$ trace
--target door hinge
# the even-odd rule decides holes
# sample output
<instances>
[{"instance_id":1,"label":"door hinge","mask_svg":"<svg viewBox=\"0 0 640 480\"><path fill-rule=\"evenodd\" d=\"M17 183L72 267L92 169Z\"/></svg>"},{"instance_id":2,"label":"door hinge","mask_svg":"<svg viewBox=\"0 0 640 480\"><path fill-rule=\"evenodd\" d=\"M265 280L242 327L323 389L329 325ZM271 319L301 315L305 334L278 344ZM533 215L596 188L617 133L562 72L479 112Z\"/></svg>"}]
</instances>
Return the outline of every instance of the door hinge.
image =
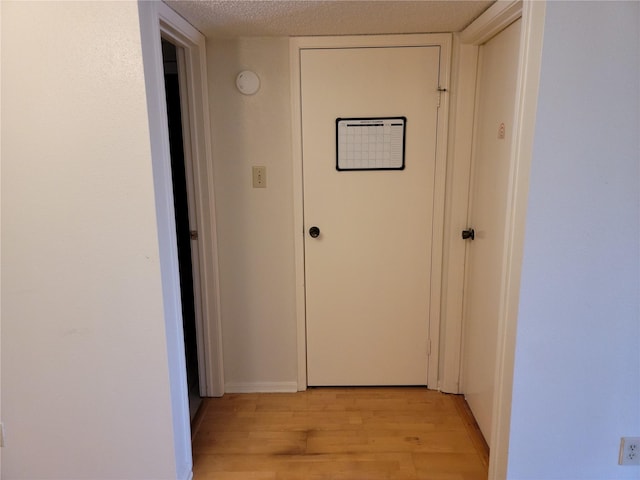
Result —
<instances>
[{"instance_id":1,"label":"door hinge","mask_svg":"<svg viewBox=\"0 0 640 480\"><path fill-rule=\"evenodd\" d=\"M190 239L193 240L197 240L198 238L198 232L195 230L191 230L190 233Z\"/></svg>"},{"instance_id":2,"label":"door hinge","mask_svg":"<svg viewBox=\"0 0 640 480\"><path fill-rule=\"evenodd\" d=\"M427 356L428 358L431 354L431 340L428 340L427 347Z\"/></svg>"}]
</instances>

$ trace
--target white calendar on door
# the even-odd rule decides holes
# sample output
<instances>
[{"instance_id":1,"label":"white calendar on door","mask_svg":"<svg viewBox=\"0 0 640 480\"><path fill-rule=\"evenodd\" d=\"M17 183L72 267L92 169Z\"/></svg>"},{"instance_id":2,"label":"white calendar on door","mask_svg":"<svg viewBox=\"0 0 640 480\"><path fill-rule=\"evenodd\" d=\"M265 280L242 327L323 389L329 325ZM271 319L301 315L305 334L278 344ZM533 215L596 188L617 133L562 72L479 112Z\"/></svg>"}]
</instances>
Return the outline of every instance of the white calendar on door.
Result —
<instances>
[{"instance_id":1,"label":"white calendar on door","mask_svg":"<svg viewBox=\"0 0 640 480\"><path fill-rule=\"evenodd\" d=\"M389 117L373 118L336 118L336 144L337 156L336 167L338 171L359 170L403 170L405 165L404 153L405 141L406 117Z\"/></svg>"}]
</instances>

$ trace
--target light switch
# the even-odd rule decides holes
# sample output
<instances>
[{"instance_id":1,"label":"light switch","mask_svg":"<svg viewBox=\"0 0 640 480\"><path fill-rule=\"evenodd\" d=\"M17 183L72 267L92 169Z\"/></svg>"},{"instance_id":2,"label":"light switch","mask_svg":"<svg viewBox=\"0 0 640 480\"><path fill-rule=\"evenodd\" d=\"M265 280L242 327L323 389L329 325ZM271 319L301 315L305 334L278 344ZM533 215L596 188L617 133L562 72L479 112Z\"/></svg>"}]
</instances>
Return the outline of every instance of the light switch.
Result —
<instances>
[{"instance_id":1,"label":"light switch","mask_svg":"<svg viewBox=\"0 0 640 480\"><path fill-rule=\"evenodd\" d=\"M266 166L253 166L252 169L253 188L266 188Z\"/></svg>"}]
</instances>

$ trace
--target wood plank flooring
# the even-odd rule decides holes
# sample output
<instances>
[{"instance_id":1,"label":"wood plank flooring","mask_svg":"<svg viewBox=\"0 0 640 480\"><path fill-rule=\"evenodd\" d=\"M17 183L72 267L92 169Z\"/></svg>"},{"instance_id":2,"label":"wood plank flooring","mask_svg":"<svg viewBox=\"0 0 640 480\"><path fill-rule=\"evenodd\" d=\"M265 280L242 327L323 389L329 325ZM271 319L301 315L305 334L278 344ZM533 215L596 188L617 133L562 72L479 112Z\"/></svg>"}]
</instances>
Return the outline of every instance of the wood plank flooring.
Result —
<instances>
[{"instance_id":1,"label":"wood plank flooring","mask_svg":"<svg viewBox=\"0 0 640 480\"><path fill-rule=\"evenodd\" d=\"M228 394L221 398L207 398L194 424L194 480L290 480L294 479L371 480L487 480L488 449L463 398L420 388L313 388L305 392L278 394Z\"/></svg>"}]
</instances>

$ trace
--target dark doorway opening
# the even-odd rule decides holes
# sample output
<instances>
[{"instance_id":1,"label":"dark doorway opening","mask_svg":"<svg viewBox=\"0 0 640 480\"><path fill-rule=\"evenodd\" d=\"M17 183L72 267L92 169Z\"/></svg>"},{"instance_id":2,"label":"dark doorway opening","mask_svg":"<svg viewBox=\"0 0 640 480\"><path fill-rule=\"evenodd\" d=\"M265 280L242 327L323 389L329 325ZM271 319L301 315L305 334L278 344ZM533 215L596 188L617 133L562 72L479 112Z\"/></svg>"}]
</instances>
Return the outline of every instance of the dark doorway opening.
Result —
<instances>
[{"instance_id":1,"label":"dark doorway opening","mask_svg":"<svg viewBox=\"0 0 640 480\"><path fill-rule=\"evenodd\" d=\"M179 269L184 337L190 412L191 419L193 419L201 403L199 379L196 327L196 317L191 243L192 237L198 233L191 230L189 216L188 191L185 161L181 98L177 47L162 38L162 47L170 148L174 203Z\"/></svg>"}]
</instances>

